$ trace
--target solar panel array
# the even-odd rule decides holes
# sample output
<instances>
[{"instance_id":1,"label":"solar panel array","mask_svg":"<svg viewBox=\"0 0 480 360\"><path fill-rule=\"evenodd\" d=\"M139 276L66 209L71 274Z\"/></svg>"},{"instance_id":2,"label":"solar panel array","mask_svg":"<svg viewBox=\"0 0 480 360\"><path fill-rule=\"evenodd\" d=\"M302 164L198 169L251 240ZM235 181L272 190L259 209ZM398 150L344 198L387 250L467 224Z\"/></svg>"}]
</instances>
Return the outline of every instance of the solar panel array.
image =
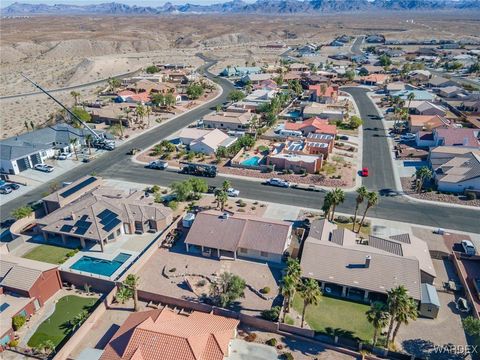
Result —
<instances>
[{"instance_id":1,"label":"solar panel array","mask_svg":"<svg viewBox=\"0 0 480 360\"><path fill-rule=\"evenodd\" d=\"M60 194L61 197L66 198L77 192L87 186L91 184L97 180L98 179L94 177L90 177L88 178L76 185L72 187Z\"/></svg>"},{"instance_id":2,"label":"solar panel array","mask_svg":"<svg viewBox=\"0 0 480 360\"><path fill-rule=\"evenodd\" d=\"M121 223L121 221L118 217L119 215L112 211L108 209L106 209L99 214L97 216L100 220L100 224L104 225L103 226L103 230L107 232L111 231L114 228L119 224Z\"/></svg>"}]
</instances>

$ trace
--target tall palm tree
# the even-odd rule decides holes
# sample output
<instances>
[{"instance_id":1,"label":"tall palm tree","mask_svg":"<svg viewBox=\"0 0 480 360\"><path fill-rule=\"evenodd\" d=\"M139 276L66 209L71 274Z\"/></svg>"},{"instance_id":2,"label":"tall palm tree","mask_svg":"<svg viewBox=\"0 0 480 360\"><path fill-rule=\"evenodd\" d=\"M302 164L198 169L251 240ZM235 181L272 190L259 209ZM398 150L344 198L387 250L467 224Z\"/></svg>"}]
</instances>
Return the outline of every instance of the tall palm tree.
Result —
<instances>
[{"instance_id":1,"label":"tall palm tree","mask_svg":"<svg viewBox=\"0 0 480 360\"><path fill-rule=\"evenodd\" d=\"M152 111L150 106L146 106L145 109L145 115L147 118L147 122L149 128L150 126L150 116L152 112Z\"/></svg>"},{"instance_id":2,"label":"tall palm tree","mask_svg":"<svg viewBox=\"0 0 480 360\"><path fill-rule=\"evenodd\" d=\"M432 170L425 166L423 166L417 170L415 174L417 181L417 185L416 189L418 193L420 193L422 189L424 182L432 178L433 174Z\"/></svg>"},{"instance_id":3,"label":"tall palm tree","mask_svg":"<svg viewBox=\"0 0 480 360\"><path fill-rule=\"evenodd\" d=\"M127 121L130 127L131 125L129 115L132 111L132 110L128 105L127 107L123 109L124 114L125 113Z\"/></svg>"},{"instance_id":4,"label":"tall palm tree","mask_svg":"<svg viewBox=\"0 0 480 360\"><path fill-rule=\"evenodd\" d=\"M220 207L220 210L223 211L226 203L228 200L228 196L225 190L217 190L215 193L215 197L217 202L217 206Z\"/></svg>"},{"instance_id":5,"label":"tall palm tree","mask_svg":"<svg viewBox=\"0 0 480 360\"><path fill-rule=\"evenodd\" d=\"M332 191L331 191L327 193L324 199L324 202L322 207L322 211L324 211L324 213L325 219L329 220L332 207L333 203L333 195Z\"/></svg>"},{"instance_id":6,"label":"tall palm tree","mask_svg":"<svg viewBox=\"0 0 480 360\"><path fill-rule=\"evenodd\" d=\"M145 115L145 108L142 104L138 104L136 107L135 111L137 118L137 122L140 119L143 123L143 119Z\"/></svg>"},{"instance_id":7,"label":"tall palm tree","mask_svg":"<svg viewBox=\"0 0 480 360\"><path fill-rule=\"evenodd\" d=\"M359 233L364 223L365 218L367 213L370 208L378 204L379 198L378 199L378 194L375 192L369 192L366 197L367 199L367 205L364 212L363 216L358 229L357 232L358 233Z\"/></svg>"},{"instance_id":8,"label":"tall palm tree","mask_svg":"<svg viewBox=\"0 0 480 360\"><path fill-rule=\"evenodd\" d=\"M91 145L93 141L93 136L90 134L86 134L85 136L85 140L88 150L90 156L91 154Z\"/></svg>"},{"instance_id":9,"label":"tall palm tree","mask_svg":"<svg viewBox=\"0 0 480 360\"><path fill-rule=\"evenodd\" d=\"M373 343L374 348L376 346L378 336L378 332L389 324L389 313L387 312L385 304L377 301L372 303L370 309L366 311L367 321L373 325L374 328Z\"/></svg>"},{"instance_id":10,"label":"tall palm tree","mask_svg":"<svg viewBox=\"0 0 480 360\"><path fill-rule=\"evenodd\" d=\"M415 99L415 93L411 92L410 92L407 97L408 103L408 107L406 108L410 109L411 102Z\"/></svg>"},{"instance_id":11,"label":"tall palm tree","mask_svg":"<svg viewBox=\"0 0 480 360\"><path fill-rule=\"evenodd\" d=\"M226 181L223 181L222 185L222 189L223 191L227 191L230 187L231 189L231 182L228 180L224 180Z\"/></svg>"},{"instance_id":12,"label":"tall palm tree","mask_svg":"<svg viewBox=\"0 0 480 360\"><path fill-rule=\"evenodd\" d=\"M406 288L402 285L394 288L387 291L387 308L390 318L389 326L387 334L387 344L393 329L395 320L397 317L399 312L404 308L406 303L408 300L408 296Z\"/></svg>"},{"instance_id":13,"label":"tall palm tree","mask_svg":"<svg viewBox=\"0 0 480 360\"><path fill-rule=\"evenodd\" d=\"M76 138L71 138L69 142L71 147L73 150L76 157L77 162L78 160L77 146L78 144L78 138L74 137Z\"/></svg>"},{"instance_id":14,"label":"tall palm tree","mask_svg":"<svg viewBox=\"0 0 480 360\"><path fill-rule=\"evenodd\" d=\"M400 310L395 318L396 324L392 337L391 342L394 343L398 332L401 325L402 324L408 325L409 320L416 320L418 316L417 304L413 298L409 297Z\"/></svg>"},{"instance_id":15,"label":"tall palm tree","mask_svg":"<svg viewBox=\"0 0 480 360\"><path fill-rule=\"evenodd\" d=\"M80 93L75 91L71 91L70 94L73 97L74 101L74 106L77 106L79 101L78 102L80 95Z\"/></svg>"},{"instance_id":16,"label":"tall palm tree","mask_svg":"<svg viewBox=\"0 0 480 360\"><path fill-rule=\"evenodd\" d=\"M133 297L134 305L134 311L138 311L138 294L137 290L139 283L139 278L137 275L133 274L129 274L124 282L124 285L130 289L132 293Z\"/></svg>"},{"instance_id":17,"label":"tall palm tree","mask_svg":"<svg viewBox=\"0 0 480 360\"><path fill-rule=\"evenodd\" d=\"M344 202L345 198L345 194L343 190L339 188L335 188L332 192L332 204L331 221L333 221L335 213L336 206Z\"/></svg>"},{"instance_id":18,"label":"tall palm tree","mask_svg":"<svg viewBox=\"0 0 480 360\"><path fill-rule=\"evenodd\" d=\"M303 329L305 315L306 311L308 305L317 305L321 297L322 293L317 281L309 278L304 281L301 287L300 293L303 299L303 306L302 315L301 326Z\"/></svg>"},{"instance_id":19,"label":"tall palm tree","mask_svg":"<svg viewBox=\"0 0 480 360\"><path fill-rule=\"evenodd\" d=\"M291 304L296 291L298 286L296 279L292 276L288 275L284 275L282 279L280 289L280 294L284 297L283 308L283 317L282 321L284 321L287 313L290 311Z\"/></svg>"},{"instance_id":20,"label":"tall palm tree","mask_svg":"<svg viewBox=\"0 0 480 360\"><path fill-rule=\"evenodd\" d=\"M363 185L356 190L357 194L356 200L356 204L353 222L352 231L355 231L355 227L357 218L357 214L359 207L364 201L366 197L368 194L368 190Z\"/></svg>"}]
</instances>

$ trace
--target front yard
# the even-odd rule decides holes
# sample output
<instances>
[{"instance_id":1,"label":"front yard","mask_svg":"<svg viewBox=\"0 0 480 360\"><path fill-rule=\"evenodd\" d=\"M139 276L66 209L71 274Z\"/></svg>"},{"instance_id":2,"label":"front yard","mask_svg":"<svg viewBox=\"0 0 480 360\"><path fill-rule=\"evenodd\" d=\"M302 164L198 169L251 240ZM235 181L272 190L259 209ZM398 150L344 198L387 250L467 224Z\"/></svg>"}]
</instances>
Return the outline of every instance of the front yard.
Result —
<instances>
[{"instance_id":1,"label":"front yard","mask_svg":"<svg viewBox=\"0 0 480 360\"><path fill-rule=\"evenodd\" d=\"M74 295L69 295L59 299L56 305L54 313L40 325L36 331L28 341L28 346L34 348L39 346L49 340L53 342L54 346L57 347L70 332L74 330L74 318L86 310L88 315L92 308L97 301L97 298L87 297L82 297Z\"/></svg>"},{"instance_id":2,"label":"front yard","mask_svg":"<svg viewBox=\"0 0 480 360\"><path fill-rule=\"evenodd\" d=\"M42 244L34 248L21 257L28 259L55 264L60 264L64 263L67 259L75 254L76 250L68 248L58 246Z\"/></svg>"},{"instance_id":3,"label":"front yard","mask_svg":"<svg viewBox=\"0 0 480 360\"><path fill-rule=\"evenodd\" d=\"M365 341L371 340L373 336L373 326L367 321L365 313L369 309L368 305L361 304L325 296L321 296L318 306L308 305L306 312L306 322L310 328L316 331L330 335L335 334L339 336L346 337L359 338ZM303 301L300 295L296 293L293 303L293 308L298 314L302 314L303 305Z\"/></svg>"}]
</instances>

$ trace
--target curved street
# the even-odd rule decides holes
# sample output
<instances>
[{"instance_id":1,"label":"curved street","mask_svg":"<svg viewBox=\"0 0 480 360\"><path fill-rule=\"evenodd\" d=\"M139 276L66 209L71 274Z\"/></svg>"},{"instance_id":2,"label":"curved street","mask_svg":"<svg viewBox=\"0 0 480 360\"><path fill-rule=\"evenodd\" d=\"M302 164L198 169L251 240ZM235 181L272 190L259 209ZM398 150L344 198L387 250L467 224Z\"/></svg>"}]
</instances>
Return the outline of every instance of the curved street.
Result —
<instances>
[{"instance_id":1,"label":"curved street","mask_svg":"<svg viewBox=\"0 0 480 360\"><path fill-rule=\"evenodd\" d=\"M208 72L214 61L207 60L206 64L199 70L222 87L224 91L220 97L189 112L132 140L90 163L84 164L55 179L57 183L76 180L80 177L94 172L100 176L138 183L168 185L175 181L182 180L188 176L172 171L162 171L145 169L142 165L132 162L131 156L125 155L130 148L146 148L186 126L214 109L216 105L224 103L230 91L234 89L231 83ZM396 221L471 232L478 232L478 218L480 218L480 211L462 208L455 208L434 204L415 202L403 197L394 197L380 198L380 203L369 211L368 216ZM372 176L365 179L364 183L371 191L395 187L391 156L382 122L375 107L362 88L346 88L345 91L349 92L357 103L365 127L364 136L363 164L371 169ZM230 178L236 188L240 190L242 197L268 202L272 202L309 208L320 209L323 203L324 194L295 189L288 189L265 186L256 181ZM51 183L46 183L1 207L1 221L8 219L12 210L27 203L41 199L41 193L48 191ZM344 204L337 207L338 211L344 213L354 213L356 193L348 192ZM218 185L227 178L220 175L213 179L208 179L209 184Z\"/></svg>"}]
</instances>

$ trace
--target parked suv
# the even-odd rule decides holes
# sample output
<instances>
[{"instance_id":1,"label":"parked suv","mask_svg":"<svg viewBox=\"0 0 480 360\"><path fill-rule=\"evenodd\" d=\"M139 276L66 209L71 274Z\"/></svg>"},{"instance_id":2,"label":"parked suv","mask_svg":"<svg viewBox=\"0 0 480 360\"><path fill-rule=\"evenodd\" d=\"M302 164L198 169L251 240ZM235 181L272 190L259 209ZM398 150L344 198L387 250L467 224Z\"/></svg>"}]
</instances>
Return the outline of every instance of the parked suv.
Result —
<instances>
[{"instance_id":1,"label":"parked suv","mask_svg":"<svg viewBox=\"0 0 480 360\"><path fill-rule=\"evenodd\" d=\"M267 180L266 184L273 186L284 187L288 188L289 186L290 188L290 183L287 181L277 178L272 178L268 180Z\"/></svg>"},{"instance_id":2,"label":"parked suv","mask_svg":"<svg viewBox=\"0 0 480 360\"><path fill-rule=\"evenodd\" d=\"M8 194L12 192L12 190L9 186L5 185L1 185L3 186L0 186L0 194Z\"/></svg>"},{"instance_id":3,"label":"parked suv","mask_svg":"<svg viewBox=\"0 0 480 360\"><path fill-rule=\"evenodd\" d=\"M473 243L469 240L463 240L462 239L461 244L466 254L470 256L476 255L476 249Z\"/></svg>"},{"instance_id":4,"label":"parked suv","mask_svg":"<svg viewBox=\"0 0 480 360\"><path fill-rule=\"evenodd\" d=\"M53 166L45 164L36 164L34 167L35 170L38 170L44 172L53 172L54 168Z\"/></svg>"}]
</instances>

